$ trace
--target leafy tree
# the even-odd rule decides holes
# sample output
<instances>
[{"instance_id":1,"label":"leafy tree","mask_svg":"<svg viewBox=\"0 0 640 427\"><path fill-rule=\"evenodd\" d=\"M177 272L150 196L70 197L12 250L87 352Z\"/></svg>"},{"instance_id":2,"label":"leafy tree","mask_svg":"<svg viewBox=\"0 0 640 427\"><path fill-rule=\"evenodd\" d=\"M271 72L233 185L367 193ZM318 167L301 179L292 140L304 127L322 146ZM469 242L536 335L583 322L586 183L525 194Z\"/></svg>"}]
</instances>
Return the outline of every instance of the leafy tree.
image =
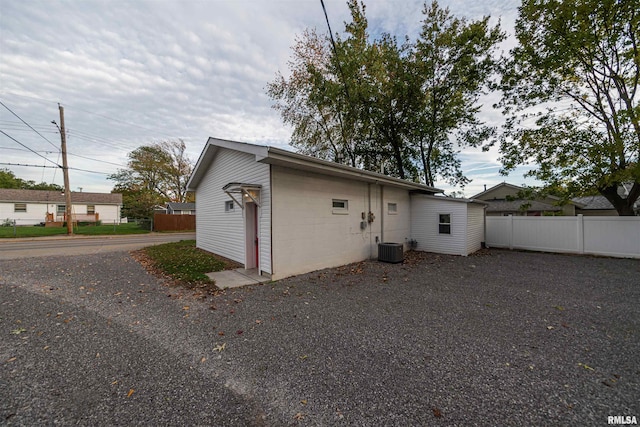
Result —
<instances>
[{"instance_id":1,"label":"leafy tree","mask_svg":"<svg viewBox=\"0 0 640 427\"><path fill-rule=\"evenodd\" d=\"M523 0L516 24L516 34L519 45L513 49L503 72L502 87L504 94L501 103L508 117L501 140L502 161L505 173L522 164L535 165L529 174L556 188L563 188L566 198L595 190L607 198L621 215L633 215L633 205L640 195L640 108L636 97L640 78L640 10L635 0L585 0L581 1ZM633 183L627 195L620 190L623 183Z\"/></svg>"},{"instance_id":2,"label":"leafy tree","mask_svg":"<svg viewBox=\"0 0 640 427\"><path fill-rule=\"evenodd\" d=\"M123 215L135 217L146 217L151 215L154 206L163 204L167 202L185 202L187 198L186 185L192 169L192 164L185 153L186 146L182 140L167 141L140 147L129 153L128 169L119 169L116 174L110 175L109 179L116 181L113 191L123 194Z\"/></svg>"},{"instance_id":3,"label":"leafy tree","mask_svg":"<svg viewBox=\"0 0 640 427\"><path fill-rule=\"evenodd\" d=\"M406 36L403 44L387 33L374 40L369 34L364 4L348 0L352 22L346 23L344 39L336 34L334 47L328 37L322 37L313 31L306 31L293 47L293 59L288 63L292 73L288 79L279 74L267 87L267 93L275 101L274 108L280 111L284 122L293 126L292 145L304 153L335 161L345 160L353 166L386 173L405 179L420 180L434 186L436 176L453 183L465 184L468 180L462 175L455 145L478 145L491 133L475 118L479 108L477 100L495 67L491 54L495 46L503 37L498 27L488 28L488 18L471 23L451 17L448 9L442 10L435 2L424 8L423 32L417 42L412 43Z\"/></svg>"},{"instance_id":4,"label":"leafy tree","mask_svg":"<svg viewBox=\"0 0 640 427\"><path fill-rule=\"evenodd\" d=\"M8 169L0 169L0 188L11 189L26 189L41 190L60 191L64 191L63 187L56 184L51 184L43 182L37 184L32 180L26 180L16 177L14 173Z\"/></svg>"},{"instance_id":5,"label":"leafy tree","mask_svg":"<svg viewBox=\"0 0 640 427\"><path fill-rule=\"evenodd\" d=\"M427 185L434 185L436 176L445 177L450 184L463 186L471 181L462 174L455 145L477 147L488 141L495 133L495 129L486 126L476 117L480 110L479 97L489 85L498 65L494 56L496 45L506 37L498 26L489 27L489 16L472 22L452 16L448 9L443 9L435 2L429 6L425 5L422 30L416 46L416 63L421 79L422 100L412 140L418 147Z\"/></svg>"}]
</instances>

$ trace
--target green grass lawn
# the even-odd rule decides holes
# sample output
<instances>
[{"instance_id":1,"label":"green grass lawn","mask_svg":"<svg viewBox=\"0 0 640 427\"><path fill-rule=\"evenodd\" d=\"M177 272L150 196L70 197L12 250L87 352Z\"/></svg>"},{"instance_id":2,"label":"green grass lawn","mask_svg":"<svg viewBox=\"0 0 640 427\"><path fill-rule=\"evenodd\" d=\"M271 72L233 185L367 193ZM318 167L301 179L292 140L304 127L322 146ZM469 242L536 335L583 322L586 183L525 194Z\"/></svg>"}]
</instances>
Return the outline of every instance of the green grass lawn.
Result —
<instances>
[{"instance_id":1,"label":"green grass lawn","mask_svg":"<svg viewBox=\"0 0 640 427\"><path fill-rule=\"evenodd\" d=\"M0 238L6 238L37 237L61 235L67 235L66 227L19 226L17 227L8 226L10 227L0 227ZM113 235L142 234L150 232L141 228L138 224L132 223L127 224L113 225L102 225L94 226L94 225L74 227L74 234L83 235Z\"/></svg>"},{"instance_id":2,"label":"green grass lawn","mask_svg":"<svg viewBox=\"0 0 640 427\"><path fill-rule=\"evenodd\" d=\"M144 248L143 250L152 263L154 268L166 274L168 274L189 288L201 288L213 283L205 273L219 271L229 268L236 267L235 263L195 247L195 240L182 240L184 241L174 242Z\"/></svg>"}]
</instances>

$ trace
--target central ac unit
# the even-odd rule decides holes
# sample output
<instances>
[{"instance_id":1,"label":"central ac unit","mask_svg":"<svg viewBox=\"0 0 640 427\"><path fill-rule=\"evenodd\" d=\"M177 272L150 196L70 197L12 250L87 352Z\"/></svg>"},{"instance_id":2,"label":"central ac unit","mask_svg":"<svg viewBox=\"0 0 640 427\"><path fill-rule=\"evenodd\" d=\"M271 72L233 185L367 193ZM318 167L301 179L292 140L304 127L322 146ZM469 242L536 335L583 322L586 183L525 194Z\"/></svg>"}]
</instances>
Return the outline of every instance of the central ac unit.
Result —
<instances>
[{"instance_id":1,"label":"central ac unit","mask_svg":"<svg viewBox=\"0 0 640 427\"><path fill-rule=\"evenodd\" d=\"M399 263L403 261L403 244L395 243L379 243L378 246L378 260L384 262L395 263Z\"/></svg>"}]
</instances>

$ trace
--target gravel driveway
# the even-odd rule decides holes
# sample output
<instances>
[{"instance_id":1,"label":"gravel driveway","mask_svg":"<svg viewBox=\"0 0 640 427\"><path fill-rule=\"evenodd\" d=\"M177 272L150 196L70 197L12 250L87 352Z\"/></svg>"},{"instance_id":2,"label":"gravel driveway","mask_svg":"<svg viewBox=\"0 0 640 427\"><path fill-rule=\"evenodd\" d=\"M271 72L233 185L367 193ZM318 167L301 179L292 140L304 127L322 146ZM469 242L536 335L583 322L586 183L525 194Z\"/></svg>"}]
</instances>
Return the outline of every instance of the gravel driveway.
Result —
<instances>
[{"instance_id":1,"label":"gravel driveway","mask_svg":"<svg viewBox=\"0 0 640 427\"><path fill-rule=\"evenodd\" d=\"M365 262L206 297L165 285L161 279L148 275L125 251L95 255L0 261L0 424L19 425L53 424L106 425L400 425L607 425L608 416L640 416L640 261L493 250L465 258L431 254L414 255L402 265Z\"/></svg>"}]
</instances>

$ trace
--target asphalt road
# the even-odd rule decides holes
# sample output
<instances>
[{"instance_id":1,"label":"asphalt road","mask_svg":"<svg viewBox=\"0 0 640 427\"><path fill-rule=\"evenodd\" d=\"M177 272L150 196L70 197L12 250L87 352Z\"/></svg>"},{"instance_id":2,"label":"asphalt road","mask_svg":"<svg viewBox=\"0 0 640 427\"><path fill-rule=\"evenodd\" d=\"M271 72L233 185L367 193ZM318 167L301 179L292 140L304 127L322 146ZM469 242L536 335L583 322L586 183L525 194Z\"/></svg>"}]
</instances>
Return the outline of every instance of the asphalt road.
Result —
<instances>
[{"instance_id":1,"label":"asphalt road","mask_svg":"<svg viewBox=\"0 0 640 427\"><path fill-rule=\"evenodd\" d=\"M401 264L366 262L307 274L271 283L230 290L212 297L173 287L150 275L124 251L65 257L49 257L0 260L0 425L112 425L321 426L467 426L471 425L532 426L607 426L609 416L640 417L640 309L640 260L631 260L490 250L468 257L425 254Z\"/></svg>"},{"instance_id":2,"label":"asphalt road","mask_svg":"<svg viewBox=\"0 0 640 427\"><path fill-rule=\"evenodd\" d=\"M153 245L176 241L195 239L195 233L156 233L113 236L57 236L37 238L7 239L0 239L0 259L16 259L26 257L37 257L57 255L65 255L70 256L92 254L114 251L133 250Z\"/></svg>"}]
</instances>

